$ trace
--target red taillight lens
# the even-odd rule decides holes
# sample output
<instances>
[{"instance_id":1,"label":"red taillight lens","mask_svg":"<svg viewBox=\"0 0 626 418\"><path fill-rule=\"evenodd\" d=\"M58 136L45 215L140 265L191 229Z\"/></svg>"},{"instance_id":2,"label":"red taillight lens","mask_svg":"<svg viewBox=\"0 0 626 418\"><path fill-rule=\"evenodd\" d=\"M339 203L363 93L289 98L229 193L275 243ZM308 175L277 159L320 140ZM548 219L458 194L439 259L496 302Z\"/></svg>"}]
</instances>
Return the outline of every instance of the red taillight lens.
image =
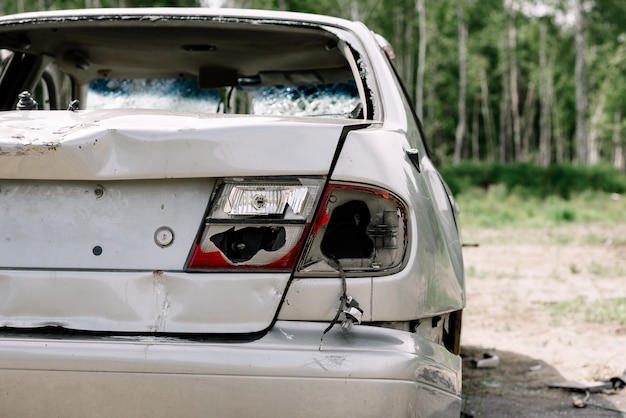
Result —
<instances>
[{"instance_id":1,"label":"red taillight lens","mask_svg":"<svg viewBox=\"0 0 626 418\"><path fill-rule=\"evenodd\" d=\"M286 271L294 269L307 230L311 222L324 182L324 178L281 178L275 179L233 178L223 180L217 190L204 225L191 251L186 268L190 270L243 269Z\"/></svg>"},{"instance_id":2,"label":"red taillight lens","mask_svg":"<svg viewBox=\"0 0 626 418\"><path fill-rule=\"evenodd\" d=\"M325 194L322 207L317 215L304 253L298 267L299 273L316 275L327 274L335 269L329 260L340 259L342 267L346 273L359 273L390 272L400 267L403 262L407 245L407 227L406 206L396 197L389 192L378 188L347 184L331 184Z\"/></svg>"}]
</instances>

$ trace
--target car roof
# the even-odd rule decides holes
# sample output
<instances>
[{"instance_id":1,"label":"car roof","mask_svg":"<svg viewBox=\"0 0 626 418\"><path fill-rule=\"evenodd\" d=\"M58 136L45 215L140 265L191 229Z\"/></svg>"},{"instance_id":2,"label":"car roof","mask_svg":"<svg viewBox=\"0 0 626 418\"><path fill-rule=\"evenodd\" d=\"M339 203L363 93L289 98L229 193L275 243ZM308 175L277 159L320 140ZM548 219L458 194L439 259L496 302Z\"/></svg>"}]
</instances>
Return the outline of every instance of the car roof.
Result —
<instances>
[{"instance_id":1,"label":"car roof","mask_svg":"<svg viewBox=\"0 0 626 418\"><path fill-rule=\"evenodd\" d=\"M108 18L118 16L142 16L147 19L168 16L190 17L195 16L199 18L236 19L248 19L263 20L267 22L276 21L288 21L321 25L326 25L342 27L347 27L355 23L345 19L325 15L297 12L251 9L226 8L160 7L145 7L143 8L99 8L56 10L21 13L10 15L0 16L0 26L8 24L22 24L31 21L44 21L61 19L65 20L89 18L89 19Z\"/></svg>"}]
</instances>

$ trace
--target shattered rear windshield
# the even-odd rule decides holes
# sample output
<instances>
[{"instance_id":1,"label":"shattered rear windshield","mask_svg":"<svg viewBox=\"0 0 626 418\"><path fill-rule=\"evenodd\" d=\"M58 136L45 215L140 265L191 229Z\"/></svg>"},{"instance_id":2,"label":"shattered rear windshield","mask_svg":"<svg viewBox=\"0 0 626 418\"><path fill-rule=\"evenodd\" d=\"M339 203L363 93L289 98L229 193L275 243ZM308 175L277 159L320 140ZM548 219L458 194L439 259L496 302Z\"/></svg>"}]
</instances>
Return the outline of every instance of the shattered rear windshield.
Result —
<instances>
[{"instance_id":1,"label":"shattered rear windshield","mask_svg":"<svg viewBox=\"0 0 626 418\"><path fill-rule=\"evenodd\" d=\"M157 109L186 112L248 114L255 115L316 117L361 118L359 93L354 81L328 84L286 85L259 86L253 85L243 85L221 88L200 88L196 79L97 79L90 82L86 104L86 109L139 108Z\"/></svg>"}]
</instances>

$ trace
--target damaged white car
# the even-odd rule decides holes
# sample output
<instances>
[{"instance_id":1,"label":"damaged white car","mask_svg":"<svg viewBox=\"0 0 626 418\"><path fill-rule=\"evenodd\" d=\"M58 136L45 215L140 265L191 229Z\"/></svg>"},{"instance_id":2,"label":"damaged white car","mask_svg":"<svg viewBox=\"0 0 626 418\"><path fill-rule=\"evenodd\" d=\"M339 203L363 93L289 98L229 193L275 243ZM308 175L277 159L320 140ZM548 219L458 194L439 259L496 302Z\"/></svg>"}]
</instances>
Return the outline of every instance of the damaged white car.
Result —
<instances>
[{"instance_id":1,"label":"damaged white car","mask_svg":"<svg viewBox=\"0 0 626 418\"><path fill-rule=\"evenodd\" d=\"M420 417L460 415L461 407L460 315L465 305L463 266L454 200L431 161L419 122L390 61L390 47L362 24L324 16L245 9L99 9L29 13L0 17L0 416Z\"/></svg>"}]
</instances>

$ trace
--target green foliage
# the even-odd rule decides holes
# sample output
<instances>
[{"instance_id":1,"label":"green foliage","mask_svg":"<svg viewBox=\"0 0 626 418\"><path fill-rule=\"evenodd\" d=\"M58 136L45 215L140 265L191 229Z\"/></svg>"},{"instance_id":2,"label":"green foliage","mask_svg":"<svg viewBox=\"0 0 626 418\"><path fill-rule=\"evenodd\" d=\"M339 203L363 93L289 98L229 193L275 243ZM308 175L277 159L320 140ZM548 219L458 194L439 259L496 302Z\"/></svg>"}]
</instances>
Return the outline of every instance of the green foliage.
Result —
<instances>
[{"instance_id":1,"label":"green foliage","mask_svg":"<svg viewBox=\"0 0 626 418\"><path fill-rule=\"evenodd\" d=\"M589 191L573 194L568 200L556 195L542 198L528 194L524 195L517 192L508 192L504 185L495 185L486 189L473 186L455 197L460 207L460 222L463 228L543 228L574 223L621 224L626 222L626 197L604 192Z\"/></svg>"},{"instance_id":2,"label":"green foliage","mask_svg":"<svg viewBox=\"0 0 626 418\"><path fill-rule=\"evenodd\" d=\"M626 324L626 298L613 298L590 301L585 297L581 296L574 299L550 304L553 317L577 315L582 316L585 321L593 323L606 324L615 324L622 325Z\"/></svg>"},{"instance_id":3,"label":"green foliage","mask_svg":"<svg viewBox=\"0 0 626 418\"><path fill-rule=\"evenodd\" d=\"M126 5L129 7L193 7L198 6L198 0L126 0ZM119 0L117 3L119 4Z\"/></svg>"},{"instance_id":4,"label":"green foliage","mask_svg":"<svg viewBox=\"0 0 626 418\"><path fill-rule=\"evenodd\" d=\"M543 199L552 196L558 196L565 199L585 191L597 191L611 193L626 193L626 176L609 166L601 165L591 167L574 165L553 165L545 168L532 164L511 164L464 162L457 166L446 166L441 169L442 175L455 195L459 195L473 187L481 188L486 190L495 185L503 185L508 193L514 192L526 196L532 196Z\"/></svg>"}]
</instances>

